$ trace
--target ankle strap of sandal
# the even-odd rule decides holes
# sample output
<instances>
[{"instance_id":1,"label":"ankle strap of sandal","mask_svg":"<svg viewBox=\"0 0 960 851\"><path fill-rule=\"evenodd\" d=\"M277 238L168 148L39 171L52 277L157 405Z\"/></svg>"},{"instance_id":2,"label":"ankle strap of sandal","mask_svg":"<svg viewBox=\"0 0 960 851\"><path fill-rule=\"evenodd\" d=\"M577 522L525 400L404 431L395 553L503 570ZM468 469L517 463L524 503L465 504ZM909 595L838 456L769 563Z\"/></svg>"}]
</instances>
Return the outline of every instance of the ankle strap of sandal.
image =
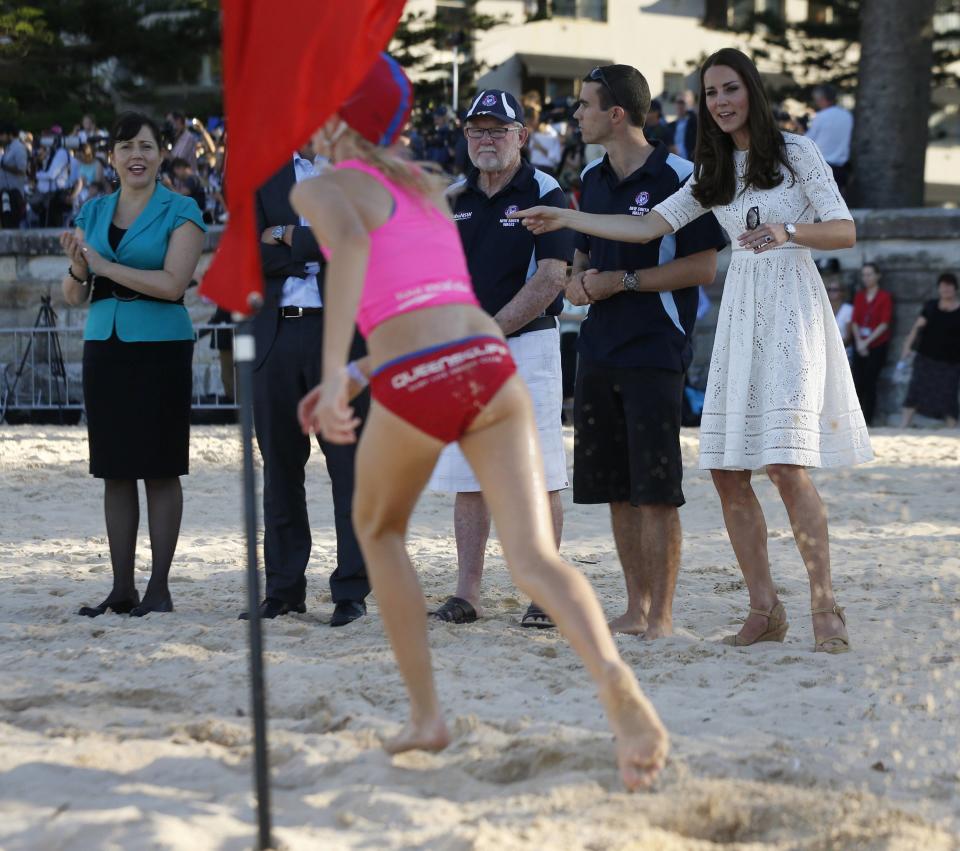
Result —
<instances>
[{"instance_id":1,"label":"ankle strap of sandal","mask_svg":"<svg viewBox=\"0 0 960 851\"><path fill-rule=\"evenodd\" d=\"M832 607L811 609L811 615L822 614L834 614L840 617L841 621L845 623L844 613L845 609L836 604Z\"/></svg>"}]
</instances>

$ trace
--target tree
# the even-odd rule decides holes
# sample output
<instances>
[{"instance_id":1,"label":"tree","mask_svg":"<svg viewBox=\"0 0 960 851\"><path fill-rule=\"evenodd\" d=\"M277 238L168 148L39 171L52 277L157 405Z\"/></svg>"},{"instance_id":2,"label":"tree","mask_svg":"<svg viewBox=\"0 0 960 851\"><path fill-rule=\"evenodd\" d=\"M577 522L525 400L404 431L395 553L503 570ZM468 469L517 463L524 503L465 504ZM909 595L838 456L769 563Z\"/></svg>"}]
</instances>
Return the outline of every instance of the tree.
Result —
<instances>
[{"instance_id":1,"label":"tree","mask_svg":"<svg viewBox=\"0 0 960 851\"><path fill-rule=\"evenodd\" d=\"M928 137L934 37L933 22L936 0L863 0L860 31L861 51L858 73L859 82L852 150L857 169L851 195L855 205L869 207L900 207L923 206L924 164Z\"/></svg>"},{"instance_id":2,"label":"tree","mask_svg":"<svg viewBox=\"0 0 960 851\"><path fill-rule=\"evenodd\" d=\"M446 59L453 47L457 48L459 55L459 92L469 94L473 89L476 78L484 68L476 59L474 48L476 34L509 21L509 16L500 17L477 13L476 8L478 0L467 0L458 8L440 7L433 15L423 12L406 14L400 21L391 44L391 53L404 68L415 78L417 106L423 111L452 102L452 58Z\"/></svg>"},{"instance_id":3,"label":"tree","mask_svg":"<svg viewBox=\"0 0 960 851\"><path fill-rule=\"evenodd\" d=\"M12 6L5 0L0 0L0 92L4 92L0 110L26 127L36 128L58 123L66 125L77 121L84 111L113 112L119 102L153 105L158 86L196 81L202 55L219 53L219 2L209 0L29 0L30 6Z\"/></svg>"}]
</instances>

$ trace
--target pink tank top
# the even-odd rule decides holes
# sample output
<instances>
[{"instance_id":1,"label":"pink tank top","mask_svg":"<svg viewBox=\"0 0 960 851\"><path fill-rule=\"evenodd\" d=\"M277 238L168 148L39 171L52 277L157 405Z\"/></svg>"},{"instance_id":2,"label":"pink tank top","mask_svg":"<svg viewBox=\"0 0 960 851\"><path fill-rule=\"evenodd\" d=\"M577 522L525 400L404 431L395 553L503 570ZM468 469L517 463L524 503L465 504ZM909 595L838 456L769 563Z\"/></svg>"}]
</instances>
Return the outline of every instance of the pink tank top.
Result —
<instances>
[{"instance_id":1,"label":"pink tank top","mask_svg":"<svg viewBox=\"0 0 960 851\"><path fill-rule=\"evenodd\" d=\"M480 306L474 292L456 225L428 202L421 202L409 192L388 179L374 167L360 160L349 160L337 164L336 169L354 169L370 175L388 190L394 200L394 212L385 223L370 234L371 244L367 272L357 314L357 325L365 338L379 324L397 315L418 309L458 303ZM322 252L329 258L330 253L325 247Z\"/></svg>"}]
</instances>

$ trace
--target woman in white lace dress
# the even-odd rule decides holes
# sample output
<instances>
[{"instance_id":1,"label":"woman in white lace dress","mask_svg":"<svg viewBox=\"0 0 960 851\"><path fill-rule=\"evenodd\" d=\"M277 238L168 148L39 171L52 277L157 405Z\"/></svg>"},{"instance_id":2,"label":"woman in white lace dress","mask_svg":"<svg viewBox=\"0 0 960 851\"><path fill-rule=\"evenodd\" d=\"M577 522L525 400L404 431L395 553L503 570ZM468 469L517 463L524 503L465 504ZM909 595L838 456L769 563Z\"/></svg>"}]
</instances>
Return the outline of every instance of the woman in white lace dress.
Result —
<instances>
[{"instance_id":1,"label":"woman in white lace dress","mask_svg":"<svg viewBox=\"0 0 960 851\"><path fill-rule=\"evenodd\" d=\"M592 215L537 207L519 214L534 233L565 226L611 240L645 242L660 238L711 210L732 239L733 252L724 287L701 426L701 468L710 470L721 500L726 527L750 593L750 613L740 632L723 640L736 646L784 639L789 624L769 571L766 522L751 483L752 470L764 469L780 491L810 580L815 650L836 653L850 650L842 609L836 605L832 588L826 511L806 468L858 464L873 457L843 346L826 292L809 250L845 249L855 243L855 226L824 159L811 139L779 132L755 65L740 51L725 48L709 57L701 69L700 127L693 178L645 217Z\"/></svg>"}]
</instances>

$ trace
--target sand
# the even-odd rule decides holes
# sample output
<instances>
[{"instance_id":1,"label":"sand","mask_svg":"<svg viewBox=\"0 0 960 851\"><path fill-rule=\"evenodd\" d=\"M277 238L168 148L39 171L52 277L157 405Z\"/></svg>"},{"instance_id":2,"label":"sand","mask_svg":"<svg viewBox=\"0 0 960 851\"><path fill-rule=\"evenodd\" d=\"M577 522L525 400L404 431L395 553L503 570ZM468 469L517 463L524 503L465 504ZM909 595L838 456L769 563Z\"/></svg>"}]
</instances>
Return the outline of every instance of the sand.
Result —
<instances>
[{"instance_id":1,"label":"sand","mask_svg":"<svg viewBox=\"0 0 960 851\"><path fill-rule=\"evenodd\" d=\"M516 624L526 604L513 586L494 540L489 546L482 622L466 626L435 625L430 632L439 685L455 737L446 753L387 756L377 744L403 721L407 704L373 601L370 616L338 631L325 625L332 609L326 579L334 561L332 512L323 458L316 452L307 473L314 540L306 613L266 624L275 837L289 849L708 849L952 849L960 846L960 433L878 430L873 438L878 460L864 467L814 474L829 507L838 599L847 609L855 652L837 658L813 653L805 575L782 509L768 481L758 487L770 526L772 566L792 624L786 643L738 650L717 643L741 621L748 604L709 478L696 470L696 431L682 433L687 469L683 567L677 592L675 637L652 644L622 635L616 641L671 729L674 750L655 791L631 796L620 792L609 734L587 679L572 651L555 633L522 631ZM88 478L85 432L75 427L0 427L0 846L4 849L248 849L253 843L251 756L245 624L235 617L245 605L244 549L239 524L239 436L234 427L195 428L190 474L185 481L185 520L172 580L177 612L138 620L110 614L91 621L74 615L79 605L99 603L110 585L99 481ZM624 590L605 508L573 506L567 493L563 553L589 577L611 617L621 612ZM452 591L455 568L449 497L427 494L413 520L409 547L432 605ZM150 564L144 509L137 581L144 588Z\"/></svg>"}]
</instances>

